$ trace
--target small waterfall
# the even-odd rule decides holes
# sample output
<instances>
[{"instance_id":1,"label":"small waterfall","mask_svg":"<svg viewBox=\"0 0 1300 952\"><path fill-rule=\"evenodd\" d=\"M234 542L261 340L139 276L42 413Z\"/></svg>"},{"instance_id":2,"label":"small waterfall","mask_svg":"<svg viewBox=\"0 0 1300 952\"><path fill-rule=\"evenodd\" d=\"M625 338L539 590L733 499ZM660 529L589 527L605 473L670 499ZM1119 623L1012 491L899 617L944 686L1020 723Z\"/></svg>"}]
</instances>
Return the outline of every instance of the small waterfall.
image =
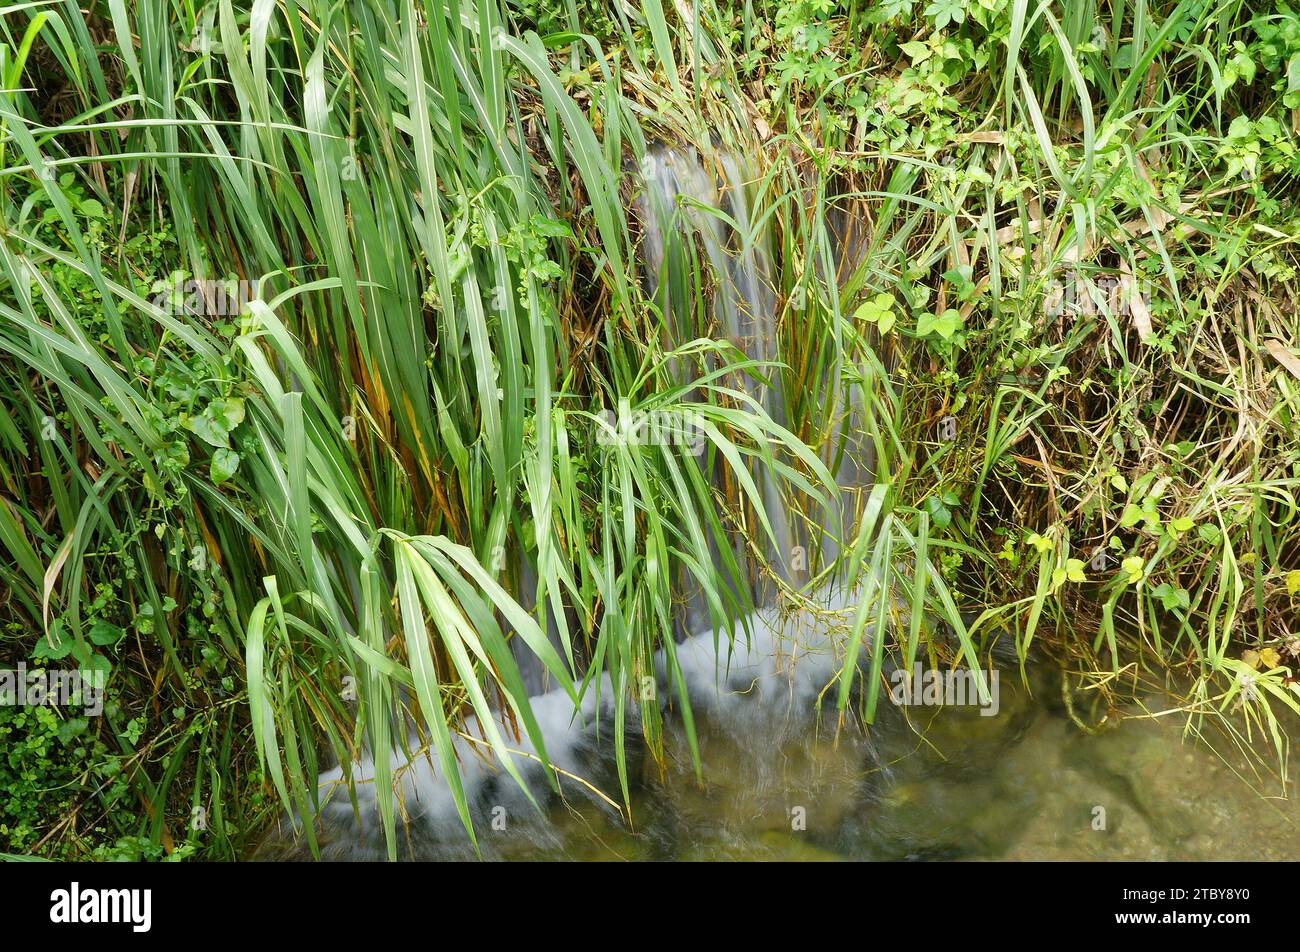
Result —
<instances>
[{"instance_id":1,"label":"small waterfall","mask_svg":"<svg viewBox=\"0 0 1300 952\"><path fill-rule=\"evenodd\" d=\"M757 228L751 204L755 175L737 155L723 151L704 156L691 147L655 146L648 149L642 168L645 189L639 204L644 224L642 251L647 290L663 312L670 336L668 347L702 336L725 336L753 360L787 361L781 349L771 255L774 240L769 228ZM846 381L838 362L821 390L836 395L830 444L842 449L833 469L838 486L847 491L869 486L875 481L875 455L864 425L866 411L861 388ZM753 469L778 543L764 552L772 569L785 581L795 585L805 580L791 556L796 551L810 552L814 541L808 529L793 522L775 476L764 467ZM823 281L844 283L844 262L862 262L867 248L848 213L836 212L829 216L829 240L840 260L821 268ZM716 281L711 300L713 327L698 326L692 288L673 282L696 249L702 250ZM748 376L742 382L746 391L762 404L775 423L787 425L786 401L780 373L773 372L774 387L765 387ZM816 538L823 565L833 561L839 550L838 534L855 523L855 500L846 492L839 501L837 524ZM709 621L699 598L689 601L684 621L693 632ZM771 602L773 590L759 586L755 594L760 604Z\"/></svg>"},{"instance_id":2,"label":"small waterfall","mask_svg":"<svg viewBox=\"0 0 1300 952\"><path fill-rule=\"evenodd\" d=\"M670 348L700 337L725 337L752 360L769 361L780 359L768 233L754 230L750 207L751 177L734 154L715 153L708 168L695 148L658 145L648 149L643 164L644 190L640 204L644 227L642 254L648 291L662 311L669 336L664 345ZM776 477L766 467L753 466L751 474L759 488L776 543L765 540L764 554L771 568L786 582L796 582L792 556L800 542L794 530ZM715 281L711 296L712 326L700 326L691 300L695 289L677 281L696 252L702 252ZM779 375L768 369L775 385L767 386L745 374L740 385L777 423L785 425L785 404ZM685 631L698 631L710 619L702 594L687 592L682 622ZM755 603L770 604L776 591L762 582L756 567L752 567ZM735 553L744 565L750 561L739 543Z\"/></svg>"},{"instance_id":3,"label":"small waterfall","mask_svg":"<svg viewBox=\"0 0 1300 952\"><path fill-rule=\"evenodd\" d=\"M713 155L707 166L695 149L654 146L646 153L641 211L645 225L642 248L648 290L663 311L669 347L705 336L726 336L752 360L780 360L768 234L754 228L745 162L730 154ZM856 594L831 583L792 611L783 611L771 586L756 582L753 595L758 608L747 621L748 634L714 630L704 598L683 590L685 606L676 624L676 657L693 706L739 734L771 736L788 729L809 729L818 711L818 698L838 668ZM543 673L530 652L516 649L535 713L550 762L561 774L563 792L592 795L591 789L573 781L606 759L614 696L608 676L590 682L577 710L563 690L545 691ZM363 828L358 830L339 766L320 775L322 853L329 858L374 858L384 854L374 786L374 760L368 753L351 768ZM392 759L399 810L424 843L464 835L452 796L431 751L394 750ZM453 742L475 826L488 821L492 809L529 810L524 794L475 739L480 729L471 716ZM764 552L772 571L797 587L799 580L790 556L808 539L792 525L777 479L763 467L753 467L777 544ZM713 275L711 326L700 326L690 300L692 289L678 284L685 267L702 252ZM770 387L746 376L740 385L783 426L787 412L779 374L769 369ZM855 448L836 471L845 486L861 486L872 480L870 453L848 435ZM514 760L535 796L545 796L542 773L529 738L524 734L510 743L519 752ZM533 608L537 577L525 558L518 558L514 573L521 605ZM661 703L671 697L663 649L656 654ZM849 403L836 426L853 428L861 414ZM547 635L558 638L551 623Z\"/></svg>"},{"instance_id":4,"label":"small waterfall","mask_svg":"<svg viewBox=\"0 0 1300 952\"><path fill-rule=\"evenodd\" d=\"M774 607L761 608L749 619L750 639L738 635L730 652L726 635L711 630L695 635L676 647L676 658L694 709L722 723L742 741L753 733L772 739L783 732L809 730L817 713L817 697L836 672L850 620L851 593L830 588L806 608L784 615ZM559 689L529 699L544 740L548 761L559 774L564 797L598 798L596 791L579 780L608 763L614 695L608 675L589 685L576 712L568 695ZM322 857L329 859L378 859L385 854L374 783L375 765L369 753L351 767L362 826L358 829L340 766L320 775ZM395 748L391 758L399 816L406 815L422 841L414 849L422 855L436 853L439 840L460 842L465 837L451 791L442 778L432 749L409 752ZM495 810L521 818L533 810L517 784L486 754L473 716L452 739L472 820L479 829L491 823ZM536 750L526 734L507 742L518 754L514 760L534 796L543 801L547 794ZM660 699L671 698L665 654L661 648L655 658Z\"/></svg>"}]
</instances>

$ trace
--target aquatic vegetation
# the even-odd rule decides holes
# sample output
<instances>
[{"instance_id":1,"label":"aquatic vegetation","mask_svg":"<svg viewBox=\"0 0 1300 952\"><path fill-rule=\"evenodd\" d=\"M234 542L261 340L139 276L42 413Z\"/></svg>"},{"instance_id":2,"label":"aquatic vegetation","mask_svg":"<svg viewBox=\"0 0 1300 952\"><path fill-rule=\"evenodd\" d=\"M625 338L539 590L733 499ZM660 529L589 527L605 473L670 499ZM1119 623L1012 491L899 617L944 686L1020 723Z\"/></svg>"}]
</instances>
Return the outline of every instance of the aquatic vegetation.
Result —
<instances>
[{"instance_id":1,"label":"aquatic vegetation","mask_svg":"<svg viewBox=\"0 0 1300 952\"><path fill-rule=\"evenodd\" d=\"M1295 629L1299 363L1296 262L1300 31L1290 2L1045 3L1016 0L562 3L527 0L179 0L142 4L40 0L0 12L0 375L0 578L5 588L1 660L103 671L109 699L90 723L0 714L0 726L30 732L0 764L0 787L63 791L45 807L0 815L0 853L241 857L278 816L319 813L318 777L338 767L333 810L374 806L383 853L395 856L407 812L401 773L414 753L438 778L472 849L475 778L490 770L527 801L561 784L560 722L586 705L614 756L610 804L630 804L629 744L660 765L681 756L702 776L693 709L709 702L695 679L786 617L826 621L818 594L853 593L835 608L834 660L818 685L832 730L871 733L895 669L959 665L1027 685L1032 658L1064 661L1069 717L1090 731L1120 720L1120 703L1150 682L1180 685L1194 731L1210 717L1285 771L1284 717L1300 710Z\"/></svg>"}]
</instances>

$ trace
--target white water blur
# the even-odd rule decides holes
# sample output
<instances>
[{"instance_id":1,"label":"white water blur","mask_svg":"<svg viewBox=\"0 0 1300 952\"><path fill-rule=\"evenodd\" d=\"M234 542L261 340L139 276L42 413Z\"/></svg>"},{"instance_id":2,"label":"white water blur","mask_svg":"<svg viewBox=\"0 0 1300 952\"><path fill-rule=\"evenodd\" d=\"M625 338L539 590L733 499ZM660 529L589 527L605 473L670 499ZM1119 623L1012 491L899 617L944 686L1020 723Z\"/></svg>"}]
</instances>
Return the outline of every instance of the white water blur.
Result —
<instances>
[{"instance_id":1,"label":"white water blur","mask_svg":"<svg viewBox=\"0 0 1300 952\"><path fill-rule=\"evenodd\" d=\"M701 632L676 646L676 661L694 710L743 738L762 726L769 741L772 729L805 729L817 712L817 698L836 676L848 627L851 598L842 589L826 589L799 610L782 614L776 607L763 607L748 619L748 632ZM594 795L594 790L580 783L607 754L613 726L613 692L608 674L589 686L576 713L570 696L558 689L530 699L551 766L563 772L561 782L566 795ZM431 749L421 749L412 756L395 749L391 759L399 814L449 835L463 835L452 792ZM490 818L489 808L501 807L515 814L528 809L525 795L480 742L466 738L478 736L478 726L472 715L453 741L466 798L477 823ZM335 828L351 826L356 818L344 784L341 766L320 775L323 822ZM379 828L373 759L368 753L352 767L362 825L373 835ZM546 787L537 750L523 732L507 744L515 753L514 760L535 798L545 799ZM656 654L657 695L663 707L673 697L663 649Z\"/></svg>"}]
</instances>

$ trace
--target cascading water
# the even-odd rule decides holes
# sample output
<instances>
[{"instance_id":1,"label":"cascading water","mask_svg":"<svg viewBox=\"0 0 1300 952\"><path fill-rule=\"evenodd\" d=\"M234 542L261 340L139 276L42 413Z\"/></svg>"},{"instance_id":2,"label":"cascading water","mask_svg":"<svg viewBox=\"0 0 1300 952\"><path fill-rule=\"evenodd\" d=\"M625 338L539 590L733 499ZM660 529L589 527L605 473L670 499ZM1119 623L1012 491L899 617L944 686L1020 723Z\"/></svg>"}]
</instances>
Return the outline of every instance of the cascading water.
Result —
<instances>
[{"instance_id":1,"label":"cascading water","mask_svg":"<svg viewBox=\"0 0 1300 952\"><path fill-rule=\"evenodd\" d=\"M725 336L754 361L780 359L767 233L754 228L743 164L731 154L713 155L708 169L694 149L655 146L644 161L643 255L649 291L662 309L673 344L711 335ZM747 635L713 631L704 599L684 590L676 659L694 708L744 747L760 737L770 757L783 737L810 732L820 695L838 668L853 593L828 585L794 611L783 611L756 566L751 566L757 610L746 622ZM529 700L563 791L598 798L592 788L576 780L602 768L598 726L609 723L614 696L608 675L587 686L578 709L562 689L537 694ZM411 821L404 834L410 856L437 855L440 842L465 838L454 801L431 752L392 752L399 813ZM361 821L360 830L339 767L320 775L322 855L328 858L360 858L383 855L383 844L373 783L374 761L368 756L352 766ZM479 732L472 718L453 742L475 827L492 821L493 811L528 813L526 796L473 738ZM769 569L796 587L800 581L790 555L808 541L792 524L777 479L762 466L753 469L776 541L763 551ZM693 248L703 252L714 275L712 327L693 326L694 314L681 298L686 290L662 281ZM777 423L784 422L785 406L778 375L770 371L771 387L746 376L740 383ZM536 751L525 734L515 743L516 761L535 796L546 794ZM849 456L838 471L854 487L870 478L870 458ZM530 692L546 684L540 667L526 650L516 652ZM536 579L522 559L515 574L525 607L532 597ZM663 650L656 655L658 680L667 683Z\"/></svg>"},{"instance_id":2,"label":"cascading water","mask_svg":"<svg viewBox=\"0 0 1300 952\"><path fill-rule=\"evenodd\" d=\"M642 253L648 292L662 310L675 345L698 336L721 336L736 344L750 360L782 361L770 251L772 240L769 228L758 227L751 209L752 175L743 161L727 151L702 157L694 148L661 146L649 148L642 166L645 188L640 205L645 226ZM866 437L860 390L845 384L837 361L827 391L835 395L829 445L842 448L833 470L840 490L854 490L874 482L874 451ZM808 529L794 524L774 473L766 467L755 467L752 475L760 487L776 540L764 552L770 568L785 581L799 585L802 566L791 553L807 553L814 542ZM677 287L662 277L676 275L691 242L703 251L716 280L711 297L713 327L698 327L692 288ZM787 425L785 395L779 374L774 374L770 388L746 375L740 383L777 424ZM853 524L854 500L844 493L833 525L815 539L824 564L833 561L839 550L840 534ZM865 250L852 229L843 222L829 237L842 256L856 262ZM689 599L684 618L690 632L708 625L708 611L701 598ZM760 587L755 593L760 602L770 602L774 590ZM824 277L837 280L834 267Z\"/></svg>"},{"instance_id":3,"label":"cascading water","mask_svg":"<svg viewBox=\"0 0 1300 952\"><path fill-rule=\"evenodd\" d=\"M728 156L716 156L716 175L708 170L694 149L657 146L648 150L642 165L644 189L640 205L644 226L642 254L648 292L662 311L670 339L664 342L668 348L699 337L716 336L729 340L753 360L768 361L776 356L775 312L765 234L755 235L751 228L746 189L737 163ZM761 490L776 544L767 539L765 555L774 571L790 582L790 554L796 545L775 478L764 467L756 467L752 474ZM672 279L683 273L682 264L695 248L703 252L716 281L711 296L713 326L699 326L692 300L695 288L676 286ZM699 631L710 623L704 595L683 577L684 605L678 636ZM766 387L746 374L739 383L779 424L784 418L784 407L780 387ZM770 601L773 591L755 575L754 594L759 605ZM743 545L737 542L735 553L741 564L748 564Z\"/></svg>"},{"instance_id":4,"label":"cascading water","mask_svg":"<svg viewBox=\"0 0 1300 952\"><path fill-rule=\"evenodd\" d=\"M775 608L761 608L750 620L750 638L737 637L732 653L716 644L712 630L688 639L676 648L676 658L695 712L739 740L759 737L770 752L784 738L805 734L817 709L817 697L836 671L840 639L847 622L847 599L842 591L828 593L814 611L799 611L783 617ZM609 743L599 744L598 724L608 733L613 713L613 689L607 675L588 687L576 712L568 694L559 689L529 699L545 742L548 761L558 774L563 795L603 803L598 787L586 783L595 771L609 778ZM411 755L394 749L392 760L398 801L416 841L408 850L413 857L434 856L451 841L453 851L462 847L464 834L453 797L430 750ZM325 859L379 858L385 852L373 782L374 764L368 756L352 767L362 825L358 830L340 766L321 775L320 848ZM490 828L496 816L527 817L533 810L516 782L485 755L485 746L468 739L480 733L472 715L452 741L475 828ZM544 800L547 792L536 751L526 734L510 745L519 754L514 758L534 796ZM668 674L663 651L656 654L656 679L666 684Z\"/></svg>"}]
</instances>

